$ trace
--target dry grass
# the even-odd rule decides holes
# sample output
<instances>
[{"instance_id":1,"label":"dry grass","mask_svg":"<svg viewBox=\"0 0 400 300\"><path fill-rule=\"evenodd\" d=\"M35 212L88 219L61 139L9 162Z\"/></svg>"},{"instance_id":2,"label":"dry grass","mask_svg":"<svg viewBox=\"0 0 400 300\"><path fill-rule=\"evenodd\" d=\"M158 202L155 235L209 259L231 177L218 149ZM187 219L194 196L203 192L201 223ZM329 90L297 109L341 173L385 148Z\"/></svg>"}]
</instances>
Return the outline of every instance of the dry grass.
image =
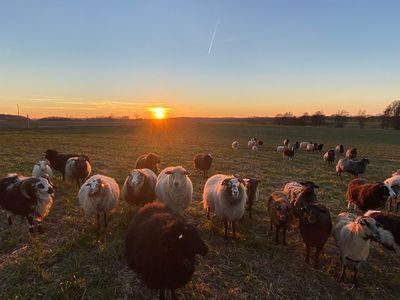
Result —
<instances>
[{"instance_id":1,"label":"dry grass","mask_svg":"<svg viewBox=\"0 0 400 300\"><path fill-rule=\"evenodd\" d=\"M304 263L304 246L296 229L288 233L288 246L275 245L266 214L266 200L270 192L280 189L285 182L292 180L313 180L319 184L318 198L331 210L334 219L337 213L345 210L344 196L349 176L337 178L332 167L324 164L319 152L310 153L298 152L292 162L285 160L273 149L287 137L292 141L311 140L325 143L325 150L340 142L348 147L356 146L361 156L367 156L371 162L364 177L371 180L383 180L400 166L400 144L397 132L389 130L282 127L227 123L176 121L159 124L143 123L130 127L45 129L25 131L0 131L0 173L16 172L29 175L33 164L48 147L61 151L86 153L92 158L94 173L101 173L114 177L121 185L134 164L136 157L145 152L154 151L162 157L164 167L170 165L182 165L190 171L194 187L194 202L186 214L188 221L196 225L210 248L209 256L201 258L191 283L178 291L182 299L277 299L300 298L398 299L400 295L400 258L378 245L373 245L369 261L361 268L360 277L361 288L354 289L350 283L340 284L334 281L339 272L338 252L333 240L329 240L321 258L321 269L317 270ZM123 243L125 228L136 209L123 204L113 213L109 229L97 231L94 221L83 216L76 199L77 190L73 184L62 182L57 172L55 182L58 188L53 208L44 223L45 234L31 237L23 220L8 228L4 212L0 212L0 299L11 299L157 299L157 292L147 289L126 266L123 253ZM214 159L212 173L223 173L257 177L262 180L259 202L254 205L253 220L246 218L239 224L239 241L223 241L223 227L217 219L207 220L201 206L201 192L205 181L199 172L193 171L192 160L194 154L202 151L212 152ZM243 147L237 151L230 149L232 140L240 140L242 147L253 136L263 139L265 144L255 153Z\"/></svg>"}]
</instances>

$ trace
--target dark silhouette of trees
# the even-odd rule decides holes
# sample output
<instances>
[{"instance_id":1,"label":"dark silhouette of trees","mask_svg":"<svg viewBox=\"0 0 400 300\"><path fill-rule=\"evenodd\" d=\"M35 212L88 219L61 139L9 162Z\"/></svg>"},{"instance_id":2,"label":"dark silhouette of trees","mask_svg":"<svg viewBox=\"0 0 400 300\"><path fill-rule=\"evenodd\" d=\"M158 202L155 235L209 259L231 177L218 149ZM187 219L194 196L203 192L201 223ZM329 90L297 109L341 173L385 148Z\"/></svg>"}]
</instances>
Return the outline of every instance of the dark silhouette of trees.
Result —
<instances>
[{"instance_id":1,"label":"dark silhouette of trees","mask_svg":"<svg viewBox=\"0 0 400 300\"><path fill-rule=\"evenodd\" d=\"M324 125L326 121L326 117L322 111L316 111L311 117L311 124L314 126L320 126Z\"/></svg>"},{"instance_id":2,"label":"dark silhouette of trees","mask_svg":"<svg viewBox=\"0 0 400 300\"><path fill-rule=\"evenodd\" d=\"M382 128L387 128L391 125L396 130L400 129L400 100L395 100L385 108L382 118Z\"/></svg>"},{"instance_id":3,"label":"dark silhouette of trees","mask_svg":"<svg viewBox=\"0 0 400 300\"><path fill-rule=\"evenodd\" d=\"M342 128L347 123L349 114L346 110L338 110L336 114L332 115L332 116L334 120L335 127Z\"/></svg>"},{"instance_id":4,"label":"dark silhouette of trees","mask_svg":"<svg viewBox=\"0 0 400 300\"><path fill-rule=\"evenodd\" d=\"M365 126L366 118L367 120L366 111L364 110L359 110L358 115L357 113L356 120L358 121L359 125L360 128L364 128Z\"/></svg>"}]
</instances>

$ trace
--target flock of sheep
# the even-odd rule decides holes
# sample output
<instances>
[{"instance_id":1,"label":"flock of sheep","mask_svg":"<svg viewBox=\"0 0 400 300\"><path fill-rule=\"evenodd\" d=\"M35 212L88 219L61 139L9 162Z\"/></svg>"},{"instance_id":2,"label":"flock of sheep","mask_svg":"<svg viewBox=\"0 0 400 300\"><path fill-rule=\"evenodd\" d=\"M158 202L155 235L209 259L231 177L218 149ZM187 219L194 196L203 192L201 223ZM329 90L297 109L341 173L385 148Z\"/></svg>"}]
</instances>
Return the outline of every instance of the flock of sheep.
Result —
<instances>
[{"instance_id":1,"label":"flock of sheep","mask_svg":"<svg viewBox=\"0 0 400 300\"><path fill-rule=\"evenodd\" d=\"M167 167L159 173L158 168L160 160L155 153L144 154L137 159L135 167L126 178L121 190L113 178L99 174L91 176L91 163L88 156L80 154L61 154L54 150L47 150L45 158L34 165L31 178L12 173L0 179L0 207L8 212L8 223L12 226L12 215L20 215L28 220L30 233L43 232L40 224L50 211L53 201L55 188L51 181L53 169L61 172L62 176L76 183L79 189L78 194L79 203L86 215L97 217L97 225L101 227L101 217L107 228L107 214L117 206L120 198L129 204L141 207L132 218L126 233L126 256L129 267L135 271L149 287L160 291L160 299L165 299L166 290L170 290L172 300L176 297L175 290L190 281L195 267L195 254L206 255L209 250L194 226L186 223L182 213L192 202L193 186L186 170L182 166ZM279 235L282 231L282 243L286 245L286 231L297 221L299 230L306 247L306 262L309 263L311 247L316 249L314 266L319 267L319 256L329 237L333 235L340 252L342 271L340 279L344 280L346 268L352 268L354 272L353 282L357 285L357 273L359 266L368 258L371 239L400 254L400 217L394 213L376 210L385 208L388 198L392 209L392 201L396 201L399 209L400 171L383 182L376 183L357 178L349 182L346 196L349 208L352 204L364 213L358 216L348 212L339 213L333 225L329 209L319 202L315 190L319 187L312 181L286 183L280 191L273 192L268 199L268 210L271 230L276 230L275 241L279 243ZM232 237L236 238L237 222L243 218L247 207L251 219L251 206L258 201L260 179L252 178L242 178L233 175L217 174L208 178L204 186L202 203L209 219L212 213L224 223L224 239L228 238L229 226L232 230ZM356 160L357 149L349 149L343 158L339 159L336 166L336 174L349 173L357 177L366 171L367 159ZM284 157L292 159L296 150L314 151L323 149L323 144L305 142L290 144L287 139L276 150L283 153ZM213 159L210 154L197 154L194 158L194 166L207 178ZM345 152L342 144L322 155L324 161L332 164L337 156ZM253 137L248 143L248 147L254 151L263 145L263 141ZM239 142L233 141L232 149L240 148Z\"/></svg>"}]
</instances>

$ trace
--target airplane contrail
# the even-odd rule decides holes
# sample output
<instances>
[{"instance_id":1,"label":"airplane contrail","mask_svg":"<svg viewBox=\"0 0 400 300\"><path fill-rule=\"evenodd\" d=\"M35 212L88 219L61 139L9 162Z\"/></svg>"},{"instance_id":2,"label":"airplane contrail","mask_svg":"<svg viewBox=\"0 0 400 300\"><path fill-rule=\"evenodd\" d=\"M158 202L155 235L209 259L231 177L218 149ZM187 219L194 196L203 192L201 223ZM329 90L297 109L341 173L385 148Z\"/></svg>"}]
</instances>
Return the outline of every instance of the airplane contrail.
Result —
<instances>
[{"instance_id":1,"label":"airplane contrail","mask_svg":"<svg viewBox=\"0 0 400 300\"><path fill-rule=\"evenodd\" d=\"M209 54L210 54L213 46L214 40L216 33L217 30L219 25L219 20L216 24L212 37L209 48L208 53Z\"/></svg>"}]
</instances>

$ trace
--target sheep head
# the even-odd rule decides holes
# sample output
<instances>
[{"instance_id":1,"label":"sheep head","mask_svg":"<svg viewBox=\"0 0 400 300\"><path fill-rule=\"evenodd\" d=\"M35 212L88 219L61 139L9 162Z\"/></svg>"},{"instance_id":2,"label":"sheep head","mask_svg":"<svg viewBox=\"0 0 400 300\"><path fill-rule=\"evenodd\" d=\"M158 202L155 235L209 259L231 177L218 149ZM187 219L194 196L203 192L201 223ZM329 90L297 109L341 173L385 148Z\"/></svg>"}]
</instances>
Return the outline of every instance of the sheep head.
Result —
<instances>
[{"instance_id":1,"label":"sheep head","mask_svg":"<svg viewBox=\"0 0 400 300\"><path fill-rule=\"evenodd\" d=\"M187 179L187 175L191 174L182 167L178 166L170 169L165 172L166 175L168 175L168 179L169 185L172 189L178 189L186 185Z\"/></svg>"},{"instance_id":2,"label":"sheep head","mask_svg":"<svg viewBox=\"0 0 400 300\"><path fill-rule=\"evenodd\" d=\"M274 208L275 213L275 217L279 222L280 224L284 224L290 221L292 214L290 205L284 201L276 201L275 203L274 201L275 210Z\"/></svg>"},{"instance_id":3,"label":"sheep head","mask_svg":"<svg viewBox=\"0 0 400 300\"><path fill-rule=\"evenodd\" d=\"M143 186L145 179L145 174L141 171L138 169L134 169L129 175L128 182L130 186L134 189L139 189Z\"/></svg>"},{"instance_id":4,"label":"sheep head","mask_svg":"<svg viewBox=\"0 0 400 300\"><path fill-rule=\"evenodd\" d=\"M75 160L76 166L77 168L82 170L86 168L87 163L89 163L88 158L86 156L82 155L81 155Z\"/></svg>"},{"instance_id":5,"label":"sheep head","mask_svg":"<svg viewBox=\"0 0 400 300\"><path fill-rule=\"evenodd\" d=\"M236 177L232 176L234 177L227 178L223 180L221 184L224 188L229 200L233 203L240 199L243 189L244 184L245 186L245 182L243 179Z\"/></svg>"},{"instance_id":6,"label":"sheep head","mask_svg":"<svg viewBox=\"0 0 400 300\"><path fill-rule=\"evenodd\" d=\"M104 189L105 185L101 178L96 178L98 179L93 180L86 184L89 188L89 196L93 196L97 194L103 189Z\"/></svg>"},{"instance_id":7,"label":"sheep head","mask_svg":"<svg viewBox=\"0 0 400 300\"><path fill-rule=\"evenodd\" d=\"M149 153L146 157L146 161L147 161L153 165L155 165L161 162L157 155L156 155L153 153Z\"/></svg>"},{"instance_id":8,"label":"sheep head","mask_svg":"<svg viewBox=\"0 0 400 300\"><path fill-rule=\"evenodd\" d=\"M54 163L58 155L58 152L56 150L48 149L45 153L45 158L51 162L49 163Z\"/></svg>"},{"instance_id":9,"label":"sheep head","mask_svg":"<svg viewBox=\"0 0 400 300\"><path fill-rule=\"evenodd\" d=\"M49 165L49 161L47 160L41 160L37 162L36 165L39 166L40 171L45 172L48 165Z\"/></svg>"},{"instance_id":10,"label":"sheep head","mask_svg":"<svg viewBox=\"0 0 400 300\"><path fill-rule=\"evenodd\" d=\"M50 195L54 193L54 188L50 182L45 178L42 177L38 178L34 178L33 177L23 180L20 186L20 191L22 195L26 198L31 198L31 195L35 194L40 195L45 195L50 194Z\"/></svg>"},{"instance_id":11,"label":"sheep head","mask_svg":"<svg viewBox=\"0 0 400 300\"><path fill-rule=\"evenodd\" d=\"M302 209L304 219L306 219L310 224L314 224L317 222L318 218L321 213L328 213L328 212L327 208L323 206L316 203L312 203L307 205Z\"/></svg>"},{"instance_id":12,"label":"sheep head","mask_svg":"<svg viewBox=\"0 0 400 300\"><path fill-rule=\"evenodd\" d=\"M360 216L356 218L355 223L359 225L362 229L365 235L363 238L366 239L370 239L374 241L380 241L380 237L379 228L382 227L380 223L376 222L373 218L365 216Z\"/></svg>"}]
</instances>

